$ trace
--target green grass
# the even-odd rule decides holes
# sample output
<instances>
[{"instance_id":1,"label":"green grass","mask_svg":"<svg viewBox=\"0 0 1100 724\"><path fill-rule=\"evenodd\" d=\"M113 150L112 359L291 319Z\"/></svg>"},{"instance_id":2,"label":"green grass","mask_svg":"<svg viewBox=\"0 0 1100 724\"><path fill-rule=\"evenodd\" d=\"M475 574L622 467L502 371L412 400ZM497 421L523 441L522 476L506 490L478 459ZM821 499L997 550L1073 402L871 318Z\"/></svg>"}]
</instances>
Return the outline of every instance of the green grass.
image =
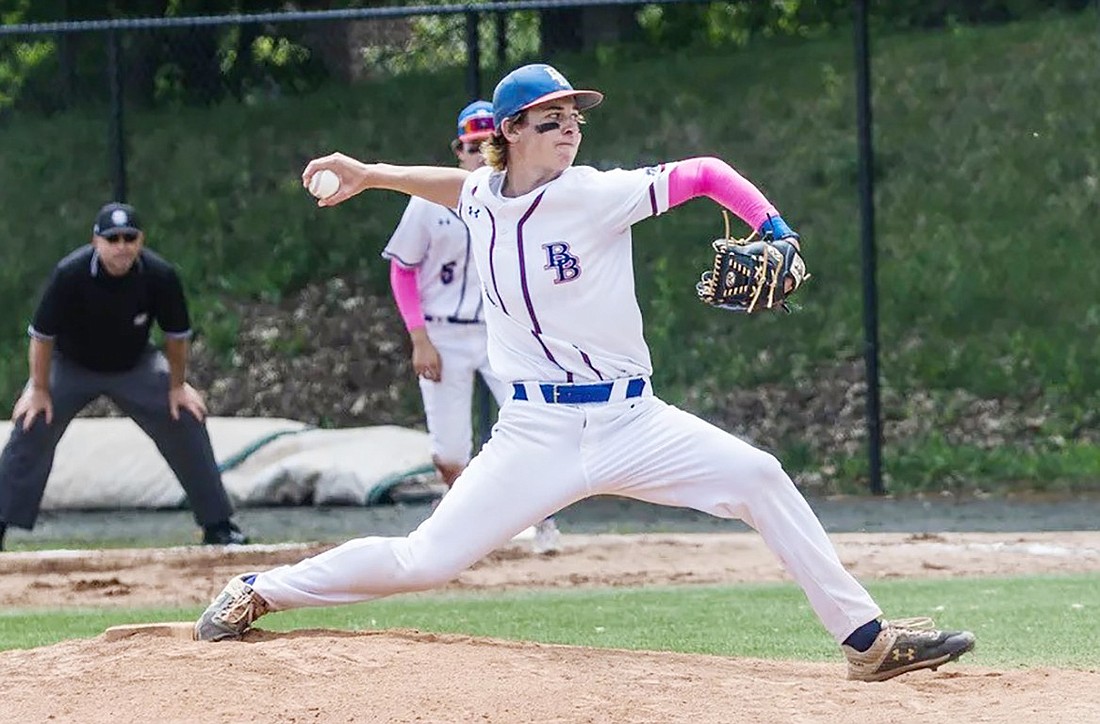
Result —
<instances>
[{"instance_id":1,"label":"green grass","mask_svg":"<svg viewBox=\"0 0 1100 724\"><path fill-rule=\"evenodd\" d=\"M1048 422L1064 430L1095 429L1100 394L1100 305L1093 291L1100 288L1094 221L1100 213L1100 126L1086 109L1100 106L1100 34L1094 12L1020 23L929 32L875 34L873 52L881 360L883 383L903 397L910 390L964 390L981 397L1044 399ZM813 279L800 294L801 313L748 320L704 308L692 293L700 270L708 266L708 241L722 231L716 205L700 200L635 228L637 281L660 390L674 404L692 390L727 389L770 381L810 386L820 371L863 352L853 62L849 30L821 39L649 56L608 52L563 57L556 63L579 85L600 87L609 100L591 113L579 163L631 166L704 154L725 157L762 188L802 234ZM464 102L462 69L446 68L243 104L128 112L131 200L146 214L150 244L180 265L192 297L197 327L223 355L232 344L239 320L225 314L226 298L279 298L304 284L338 274L358 274L378 291L386 290L386 266L377 258L405 203L397 193L369 193L335 210L319 210L299 186L299 171L310 156L338 149L372 160L449 163L450 117ZM0 304L6 311L0 330L0 398L12 399L26 374L25 328L38 289L56 258L87 239L90 216L108 194L105 108L44 117L14 116L4 126L5 147L24 151L0 154ZM918 488L937 477L920 459L938 454L933 441L915 443L905 461L885 458L900 493L912 478ZM967 468L1004 467L1027 483L1041 484L1046 465L1000 463L989 451L970 450ZM1064 478L1096 487L1094 455L1068 457Z\"/></svg>"},{"instance_id":2,"label":"green grass","mask_svg":"<svg viewBox=\"0 0 1100 724\"><path fill-rule=\"evenodd\" d=\"M1100 477L1100 447L1087 443L1043 444L1035 448L1025 449L1000 445L989 447L952 443L939 435L931 435L923 438L902 441L889 447L890 460L884 482L888 490L906 493L973 493L979 491L1005 493L1024 491L1062 495L1095 491ZM838 457L830 462L837 468L838 492L850 494L866 494L868 465L866 454L849 457ZM806 465L813 468L817 460Z\"/></svg>"},{"instance_id":3,"label":"green grass","mask_svg":"<svg viewBox=\"0 0 1100 724\"><path fill-rule=\"evenodd\" d=\"M791 584L712 586L495 594L432 594L410 595L350 606L299 610L273 614L262 620L261 628L279 631L306 628L360 630L402 628L593 647L657 650L795 660L836 660L839 653L810 610L801 592ZM1088 669L1100 668L1100 654L1094 646L1100 579L1091 575L874 582L868 587L888 615L933 615L940 626L967 628L976 632L980 644L967 663L1004 668L1042 666ZM72 638L91 637L116 624L195 619L199 608L144 609L8 610L0 613L0 650L41 646Z\"/></svg>"}]
</instances>

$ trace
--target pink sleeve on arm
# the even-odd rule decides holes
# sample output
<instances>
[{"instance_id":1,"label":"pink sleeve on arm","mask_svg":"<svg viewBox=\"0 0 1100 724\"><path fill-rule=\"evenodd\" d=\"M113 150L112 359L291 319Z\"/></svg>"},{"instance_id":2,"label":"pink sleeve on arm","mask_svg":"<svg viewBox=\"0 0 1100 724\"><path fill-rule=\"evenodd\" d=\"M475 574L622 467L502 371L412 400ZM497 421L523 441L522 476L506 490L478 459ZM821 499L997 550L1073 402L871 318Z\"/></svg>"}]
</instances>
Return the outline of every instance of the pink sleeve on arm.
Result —
<instances>
[{"instance_id":1,"label":"pink sleeve on arm","mask_svg":"<svg viewBox=\"0 0 1100 724\"><path fill-rule=\"evenodd\" d=\"M408 332L425 326L425 320L421 305L417 281L417 269L404 267L395 260L391 260L390 280L394 298L399 311Z\"/></svg>"},{"instance_id":2,"label":"pink sleeve on arm","mask_svg":"<svg viewBox=\"0 0 1100 724\"><path fill-rule=\"evenodd\" d=\"M701 157L686 160L676 164L669 175L669 208L674 207L688 200L701 196L707 196L735 214L755 231L771 216L778 216L777 210L755 186L722 160L712 157Z\"/></svg>"}]
</instances>

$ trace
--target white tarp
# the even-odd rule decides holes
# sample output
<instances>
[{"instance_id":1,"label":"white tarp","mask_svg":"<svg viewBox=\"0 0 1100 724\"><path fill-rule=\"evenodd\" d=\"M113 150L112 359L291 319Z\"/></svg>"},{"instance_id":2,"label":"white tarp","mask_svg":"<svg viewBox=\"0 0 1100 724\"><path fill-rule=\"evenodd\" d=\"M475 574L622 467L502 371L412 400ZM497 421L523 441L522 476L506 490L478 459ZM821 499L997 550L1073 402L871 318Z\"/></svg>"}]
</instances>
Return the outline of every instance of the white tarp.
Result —
<instances>
[{"instance_id":1,"label":"white tarp","mask_svg":"<svg viewBox=\"0 0 1100 724\"><path fill-rule=\"evenodd\" d=\"M331 429L316 429L292 419L211 417L207 422L215 457L222 469L225 486L236 507L278 504L376 504L388 489L404 477L432 469L427 433L395 426ZM60 442L43 501L43 509L177 508L185 503L185 493L152 441L128 418L75 418ZM0 423L0 433L5 441L10 434L11 422Z\"/></svg>"},{"instance_id":2,"label":"white tarp","mask_svg":"<svg viewBox=\"0 0 1100 724\"><path fill-rule=\"evenodd\" d=\"M234 502L241 506L274 504L357 505L373 504L384 490L405 476L433 469L427 433L395 426L378 426L363 428L331 429L312 429L281 436L262 446L236 466L223 472L223 480Z\"/></svg>"}]
</instances>

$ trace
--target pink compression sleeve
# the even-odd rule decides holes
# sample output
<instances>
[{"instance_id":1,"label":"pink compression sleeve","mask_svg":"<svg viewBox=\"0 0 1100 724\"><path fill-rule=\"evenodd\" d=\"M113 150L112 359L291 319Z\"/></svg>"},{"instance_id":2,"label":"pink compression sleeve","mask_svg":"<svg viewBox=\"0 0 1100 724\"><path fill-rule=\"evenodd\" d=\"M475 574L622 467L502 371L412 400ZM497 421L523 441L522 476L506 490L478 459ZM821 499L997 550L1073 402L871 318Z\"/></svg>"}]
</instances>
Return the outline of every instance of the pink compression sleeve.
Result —
<instances>
[{"instance_id":1,"label":"pink compression sleeve","mask_svg":"<svg viewBox=\"0 0 1100 724\"><path fill-rule=\"evenodd\" d=\"M777 210L755 186L722 160L712 157L700 157L685 160L677 164L669 174L669 208L674 207L688 200L701 196L707 196L735 214L754 230L759 229L769 216L778 216Z\"/></svg>"},{"instance_id":2,"label":"pink compression sleeve","mask_svg":"<svg viewBox=\"0 0 1100 724\"><path fill-rule=\"evenodd\" d=\"M395 260L391 260L390 278L393 295L397 306L407 330L411 331L425 326L425 320L419 295L416 268L405 268Z\"/></svg>"}]
</instances>

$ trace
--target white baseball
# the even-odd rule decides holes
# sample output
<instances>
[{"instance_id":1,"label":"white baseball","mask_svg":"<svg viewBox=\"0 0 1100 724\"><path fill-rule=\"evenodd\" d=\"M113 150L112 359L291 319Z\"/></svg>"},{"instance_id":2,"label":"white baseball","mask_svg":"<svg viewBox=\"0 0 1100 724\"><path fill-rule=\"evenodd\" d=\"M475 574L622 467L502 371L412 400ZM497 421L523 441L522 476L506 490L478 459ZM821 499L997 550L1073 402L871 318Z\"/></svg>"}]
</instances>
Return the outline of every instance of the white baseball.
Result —
<instances>
[{"instance_id":1,"label":"white baseball","mask_svg":"<svg viewBox=\"0 0 1100 724\"><path fill-rule=\"evenodd\" d=\"M338 191L340 186L340 179L334 172L328 169L323 169L312 176L309 183L309 190L312 195L320 199L324 199L330 197Z\"/></svg>"}]
</instances>

